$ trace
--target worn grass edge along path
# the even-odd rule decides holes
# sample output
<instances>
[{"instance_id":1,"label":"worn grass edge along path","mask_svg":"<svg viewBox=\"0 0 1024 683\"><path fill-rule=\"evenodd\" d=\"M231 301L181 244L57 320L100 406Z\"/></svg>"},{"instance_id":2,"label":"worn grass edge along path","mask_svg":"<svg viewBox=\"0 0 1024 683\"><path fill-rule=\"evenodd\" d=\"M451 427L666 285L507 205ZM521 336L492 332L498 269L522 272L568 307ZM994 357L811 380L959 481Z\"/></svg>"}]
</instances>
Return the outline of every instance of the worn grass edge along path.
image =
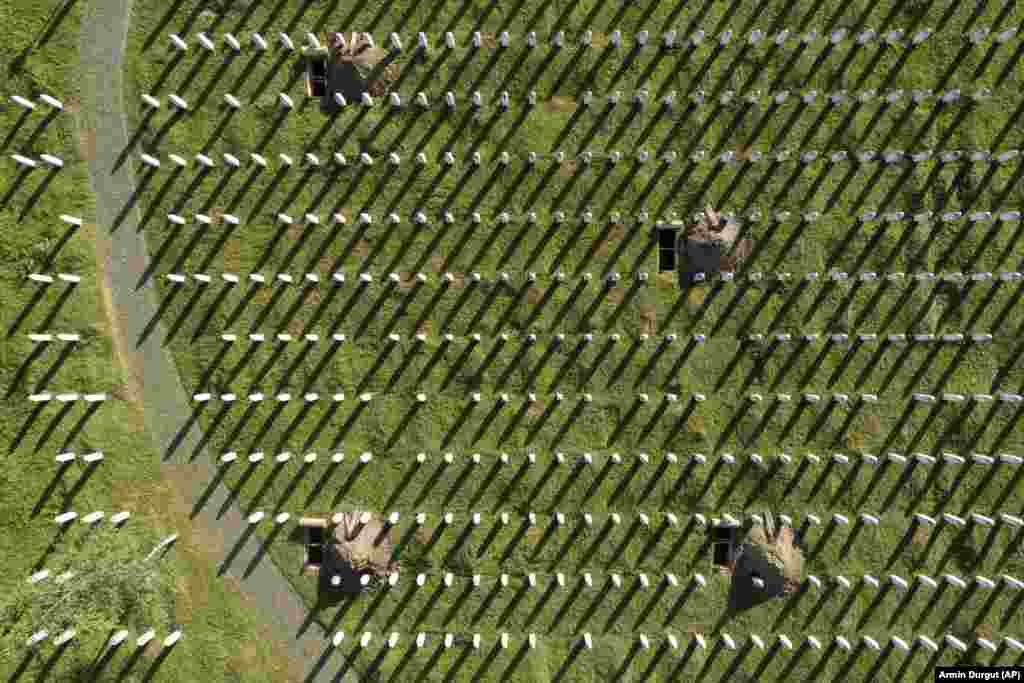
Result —
<instances>
[{"instance_id":1,"label":"worn grass edge along path","mask_svg":"<svg viewBox=\"0 0 1024 683\"><path fill-rule=\"evenodd\" d=\"M97 154L90 162L90 174L96 201L99 240L110 240L105 272L115 315L119 318L121 338L115 344L128 373L134 376L143 401L146 428L162 453L178 437L188 444L198 440L198 427L179 436L176 431L180 425L188 423L189 405L170 355L164 348L164 332L158 328L142 344L134 345L156 310L156 295L151 286L134 288L149 259L144 237L136 228L137 215L129 215L109 237L102 228L109 230L135 190L133 175L128 164L117 168L117 157L128 141L122 94L122 64L131 12L131 0L95 0L82 27L80 46L83 76L89 83L84 124L94 130ZM306 681L315 681L321 670L317 656L326 644L318 628L304 627L306 609L301 599L272 562L253 562L261 550L262 541L255 535L245 533L246 521L235 507L216 520L211 512L197 512L192 519L197 530L217 551L214 556L234 555L235 566L256 566L240 584L258 610L287 643L292 657L302 663ZM187 465L166 459L164 471L187 499L199 500L212 477L212 468L204 458ZM228 497L223 484L210 493L206 511L218 510ZM246 539L242 546L228 549L229 544L240 537Z\"/></svg>"}]
</instances>

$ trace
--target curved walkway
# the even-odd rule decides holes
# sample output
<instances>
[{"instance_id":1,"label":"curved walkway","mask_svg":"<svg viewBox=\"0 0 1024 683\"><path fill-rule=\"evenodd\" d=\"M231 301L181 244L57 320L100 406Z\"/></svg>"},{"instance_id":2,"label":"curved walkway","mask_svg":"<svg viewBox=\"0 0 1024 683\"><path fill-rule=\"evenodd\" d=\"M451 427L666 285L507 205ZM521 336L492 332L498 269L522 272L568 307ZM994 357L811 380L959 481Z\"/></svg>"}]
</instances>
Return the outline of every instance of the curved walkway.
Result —
<instances>
[{"instance_id":1,"label":"curved walkway","mask_svg":"<svg viewBox=\"0 0 1024 683\"><path fill-rule=\"evenodd\" d=\"M135 184L130 164L116 165L117 157L129 142L122 93L122 67L130 20L131 0L92 0L81 25L80 48L84 98L80 127L82 136L91 136L96 155L88 160L91 183L96 199L97 239L108 242L98 253L110 253L104 271L117 324L115 345L132 375L144 408L145 423L158 453L166 453L180 426L188 422L191 412L171 354L164 347L164 330L159 326L139 345L134 344L157 311L157 293L151 283L135 289L149 261L144 235L137 230L138 210L133 210L112 234L111 227L132 195ZM229 569L260 618L286 641L287 653L303 667L307 682L328 678L319 656L327 644L319 626L306 624L308 609L267 554L247 577ZM232 555L231 567L245 568L260 551L261 541L256 535L246 535L246 520L234 505L218 520L215 514L229 497L226 488L220 484L192 520L195 533L221 557ZM191 505L202 497L216 470L205 452L189 463L184 455L164 462L165 473ZM193 426L175 450L180 454L191 453L200 436L198 426ZM233 547L239 538L247 538L240 550Z\"/></svg>"}]
</instances>

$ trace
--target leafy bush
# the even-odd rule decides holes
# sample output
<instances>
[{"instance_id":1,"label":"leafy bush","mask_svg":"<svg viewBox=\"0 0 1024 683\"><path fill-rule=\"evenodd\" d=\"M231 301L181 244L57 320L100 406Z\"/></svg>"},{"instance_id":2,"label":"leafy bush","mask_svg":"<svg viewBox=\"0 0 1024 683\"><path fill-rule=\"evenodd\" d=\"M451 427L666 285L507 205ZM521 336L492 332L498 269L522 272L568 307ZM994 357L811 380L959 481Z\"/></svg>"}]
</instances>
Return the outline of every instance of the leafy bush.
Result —
<instances>
[{"instance_id":1,"label":"leafy bush","mask_svg":"<svg viewBox=\"0 0 1024 683\"><path fill-rule=\"evenodd\" d=\"M20 657L30 636L41 630L47 630L52 638L67 629L75 629L79 640L104 636L114 630L124 628L137 633L150 628L165 632L173 621L173 572L156 557L149 557L149 546L129 531L105 527L91 533L60 544L45 566L51 573L48 578L34 583L23 581L0 599L0 618L7 627L0 635L0 658L13 660ZM62 657L62 665L74 668L78 665L74 648Z\"/></svg>"}]
</instances>

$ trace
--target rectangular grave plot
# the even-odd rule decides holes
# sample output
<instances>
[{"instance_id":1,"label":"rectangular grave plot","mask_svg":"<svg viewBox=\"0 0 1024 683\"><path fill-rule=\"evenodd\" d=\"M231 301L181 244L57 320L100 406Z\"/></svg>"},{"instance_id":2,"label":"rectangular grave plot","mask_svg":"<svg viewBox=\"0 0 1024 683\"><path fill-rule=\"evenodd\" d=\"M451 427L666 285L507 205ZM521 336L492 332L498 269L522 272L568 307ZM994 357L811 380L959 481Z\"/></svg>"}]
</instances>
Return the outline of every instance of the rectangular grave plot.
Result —
<instances>
[{"instance_id":1,"label":"rectangular grave plot","mask_svg":"<svg viewBox=\"0 0 1024 683\"><path fill-rule=\"evenodd\" d=\"M676 269L676 245L678 233L678 227L674 226L666 226L662 225L657 227L659 272L674 272Z\"/></svg>"}]
</instances>

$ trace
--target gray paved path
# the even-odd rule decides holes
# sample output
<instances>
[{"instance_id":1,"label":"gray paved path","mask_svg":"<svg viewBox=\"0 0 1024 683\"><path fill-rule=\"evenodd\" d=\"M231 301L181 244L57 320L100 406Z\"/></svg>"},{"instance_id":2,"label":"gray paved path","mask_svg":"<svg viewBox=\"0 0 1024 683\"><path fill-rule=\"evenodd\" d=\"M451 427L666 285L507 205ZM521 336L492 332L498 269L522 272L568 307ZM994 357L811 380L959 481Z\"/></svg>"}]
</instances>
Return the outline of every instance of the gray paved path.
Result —
<instances>
[{"instance_id":1,"label":"gray paved path","mask_svg":"<svg viewBox=\"0 0 1024 683\"><path fill-rule=\"evenodd\" d=\"M89 160L91 181L95 195L99 240L109 240L108 285L127 349L128 361L141 387L146 425L158 453L164 454L190 416L189 400L181 384L169 350L164 349L164 331L160 325L137 347L136 343L157 309L157 293L151 283L135 289L149 260L144 235L137 231L138 209L134 209L112 234L111 227L133 193L134 181L130 162L115 171L116 160L129 141L122 92L122 66L131 11L131 0L92 0L83 22L80 45L84 99L80 124L95 141L96 158ZM245 536L246 521L234 504L219 520L216 515L229 496L222 484L209 494L205 493L216 469L205 451L191 463L187 461L201 435L195 426L183 438L172 459L163 463L168 476L189 503L210 495L193 521L195 535L217 550L217 557L232 558L227 572L238 579L258 615L283 640L290 655L305 671L306 681L327 680L339 667L341 657L335 657L324 667L317 666L327 641L317 623L302 631L308 610L269 556L264 556L249 576L243 576L252 559L260 552L261 542L256 535ZM241 548L234 547L239 538L248 538Z\"/></svg>"}]
</instances>

